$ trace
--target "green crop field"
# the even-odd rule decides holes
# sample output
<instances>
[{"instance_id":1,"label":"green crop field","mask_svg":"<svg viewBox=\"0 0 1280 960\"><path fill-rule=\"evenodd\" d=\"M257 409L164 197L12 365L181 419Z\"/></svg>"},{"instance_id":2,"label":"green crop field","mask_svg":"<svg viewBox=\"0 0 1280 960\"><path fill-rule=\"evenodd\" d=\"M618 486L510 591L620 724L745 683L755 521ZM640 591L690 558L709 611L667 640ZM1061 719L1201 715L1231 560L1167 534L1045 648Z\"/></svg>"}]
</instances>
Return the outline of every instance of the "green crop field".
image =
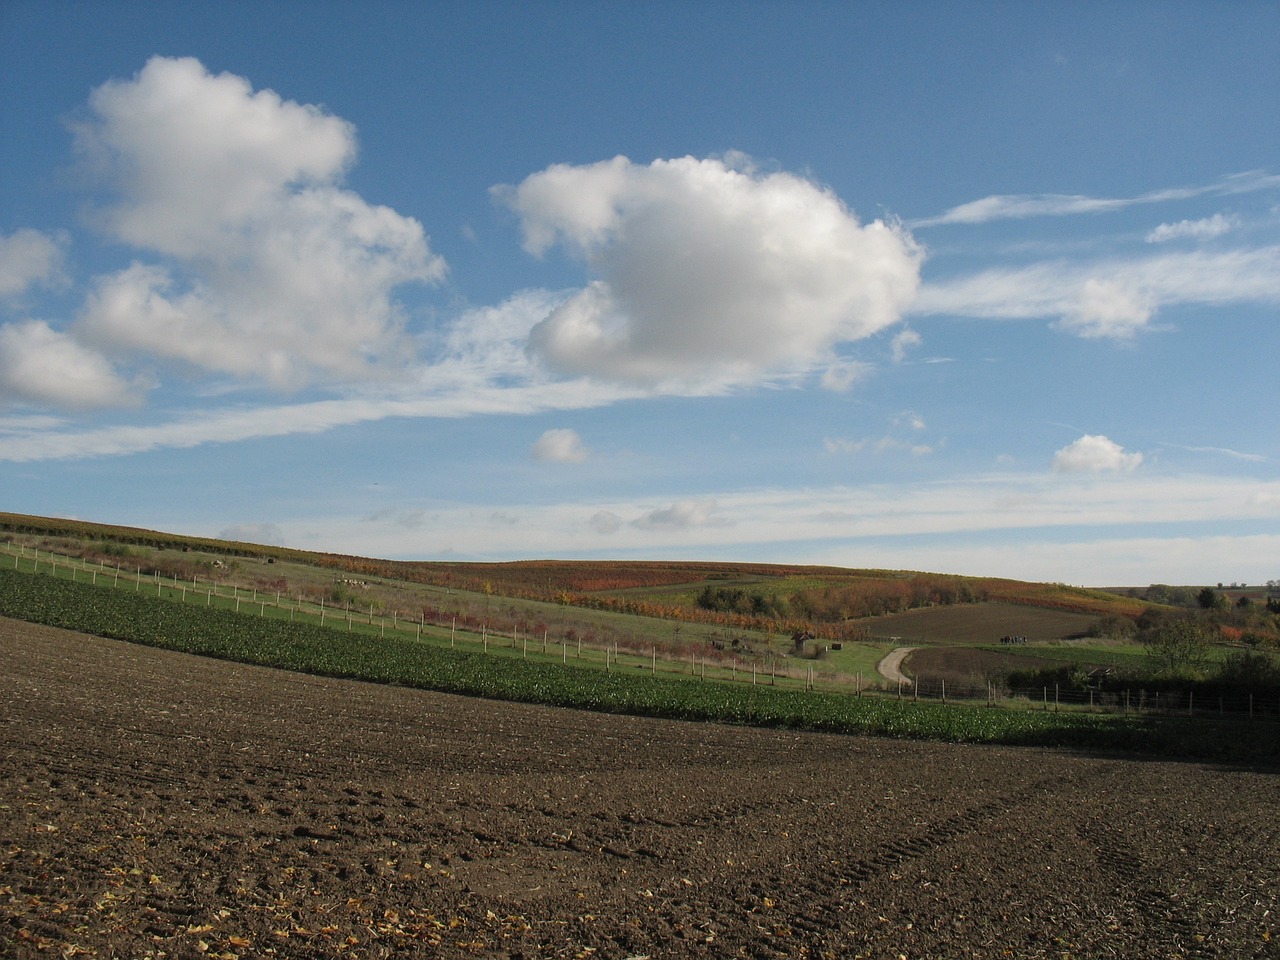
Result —
<instances>
[{"instance_id":1,"label":"green crop field","mask_svg":"<svg viewBox=\"0 0 1280 960\"><path fill-rule=\"evenodd\" d=\"M926 700L947 697L948 738L1018 742L1012 730L1030 722L1044 739L1069 728L1062 743L1082 743L1079 722L1104 740L1132 721L1158 725L1158 713L1195 716L1197 741L1210 714L1272 717L1279 694L1249 681L1230 689L1210 683L1191 691L1149 684L1150 648L1091 636L1103 626L1128 625L1150 605L1131 596L1062 586L894 571L718 563L532 561L506 564L392 562L201 539L86 523L0 514L0 565L24 576L39 567L41 580L72 580L72 590L110 587L128 600L85 594L57 615L90 632L275 666L486 695L605 709L909 736L933 736ZM85 612L131 602L162 603L186 612L138 613L134 627L83 619ZM957 696L1015 708L1014 713L1049 712L1053 708L1092 719L991 720L989 708L961 708ZM919 647L902 665L915 684L883 681L875 667L886 654L900 646ZM1179 749L1206 756L1220 750L1257 752L1248 735L1233 745L1192 745L1183 732ZM237 621L220 636L198 627L206 618L238 615L259 623ZM60 624L12 600L0 597L8 615ZM1214 645L1205 662L1215 670L1244 646ZM1106 685L1079 677L1108 668L1125 686ZM171 637L139 632L150 616L161 616ZM1141 749L1169 753L1172 741L1162 733ZM1108 741L1118 748L1137 749L1125 734ZM920 708L915 720L883 712ZM1026 637L1027 643L999 645L1002 636ZM802 631L814 635L797 646L792 635ZM795 696L785 709L764 704ZM1262 633L1249 642L1270 643Z\"/></svg>"},{"instance_id":2,"label":"green crop field","mask_svg":"<svg viewBox=\"0 0 1280 960\"><path fill-rule=\"evenodd\" d=\"M753 684L647 675L641 670L587 668L570 661L534 660L452 649L368 624L356 631L353 617L328 626L286 617L286 612L259 599L257 611L237 596L239 610L213 605L211 593L202 607L196 594L183 598L175 588L135 582L122 587L116 574L90 575L64 564L63 576L25 571L15 556L15 569L0 569L0 615L196 654L332 676L561 706L662 717L961 742L985 742L1131 751L1151 754L1280 761L1280 747L1271 724L1209 719L1190 721L1148 716L1036 712L909 702Z\"/></svg>"}]
</instances>

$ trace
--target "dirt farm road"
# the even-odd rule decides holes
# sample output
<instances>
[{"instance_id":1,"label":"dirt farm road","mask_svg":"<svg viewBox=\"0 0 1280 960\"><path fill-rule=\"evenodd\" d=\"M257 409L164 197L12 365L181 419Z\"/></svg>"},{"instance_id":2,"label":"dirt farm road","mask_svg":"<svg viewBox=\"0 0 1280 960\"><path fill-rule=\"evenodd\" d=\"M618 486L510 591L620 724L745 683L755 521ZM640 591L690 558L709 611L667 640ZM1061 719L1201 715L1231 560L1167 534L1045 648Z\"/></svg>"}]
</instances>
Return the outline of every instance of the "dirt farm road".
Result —
<instances>
[{"instance_id":1,"label":"dirt farm road","mask_svg":"<svg viewBox=\"0 0 1280 960\"><path fill-rule=\"evenodd\" d=\"M896 647L877 663L877 671L887 682L909 686L914 683L911 678L902 673L901 666L907 655L915 651L918 647Z\"/></svg>"},{"instance_id":2,"label":"dirt farm road","mask_svg":"<svg viewBox=\"0 0 1280 960\"><path fill-rule=\"evenodd\" d=\"M97 957L748 958L1253 958L1280 956L1280 778L1276 772L1020 749L940 745L639 719L493 702L260 669L0 619L0 957Z\"/></svg>"}]
</instances>

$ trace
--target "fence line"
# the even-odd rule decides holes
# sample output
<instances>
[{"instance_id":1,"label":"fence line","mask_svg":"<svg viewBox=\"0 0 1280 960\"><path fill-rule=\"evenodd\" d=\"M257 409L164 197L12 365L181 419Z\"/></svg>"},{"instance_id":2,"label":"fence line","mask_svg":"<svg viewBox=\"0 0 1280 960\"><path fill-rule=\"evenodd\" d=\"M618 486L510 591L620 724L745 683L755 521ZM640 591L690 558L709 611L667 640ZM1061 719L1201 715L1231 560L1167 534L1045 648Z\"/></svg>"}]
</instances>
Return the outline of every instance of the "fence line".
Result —
<instances>
[{"instance_id":1,"label":"fence line","mask_svg":"<svg viewBox=\"0 0 1280 960\"><path fill-rule=\"evenodd\" d=\"M983 687L921 675L905 686L878 688L866 685L860 672L843 680L817 676L811 664L793 668L782 667L776 654L748 664L712 662L705 656L659 657L656 644L646 651L623 649L615 640L583 648L582 636L549 639L545 631L535 640L548 660L600 662L605 669L707 678L709 667L712 681L790 687L794 689L945 703L984 703L990 707L1199 718L1246 715L1252 719L1280 719L1280 697L1255 695L1197 697L1194 690L1149 690L1137 685L1108 689L1064 690L1061 686L1006 690L989 683ZM269 591L166 577L88 561L20 545L0 542L0 550L13 556L15 571L28 563L30 571L119 588L123 573L125 590L140 591L143 583L154 583L157 595L182 603L203 600L208 607L217 599L224 608L266 616L309 620L317 624L386 637L388 619L393 633L423 640L426 617L413 620L394 612L388 617L338 608ZM529 656L529 636L521 638L517 627L504 642L484 624L478 632L457 628L456 615L448 625L434 624L437 640L456 647L459 642L502 656Z\"/></svg>"},{"instance_id":2,"label":"fence line","mask_svg":"<svg viewBox=\"0 0 1280 960\"><path fill-rule=\"evenodd\" d=\"M326 605L322 598L316 601L284 596L281 591L262 591L205 580L184 580L154 572L143 574L140 568L90 561L0 541L0 550L13 556L15 569L141 592L143 585L150 596L188 603L188 595L207 606L215 605L236 612L294 620L307 620L325 627L386 637L389 620L392 632L421 641L429 621L425 616L409 620L396 611L387 616L376 616L374 612ZM739 662L722 663L696 654L659 658L655 644L636 652L613 640L593 642L575 634L558 640L547 637L544 644L560 649L546 651L548 659L602 664L607 670L644 669L653 674L682 675L717 681L738 679ZM478 652L529 657L528 637L521 638L518 626L509 634L499 634L486 623L469 630L452 618L444 623L432 623L435 641L474 647ZM757 670L755 683L808 688L807 673L789 671L772 655Z\"/></svg>"},{"instance_id":3,"label":"fence line","mask_svg":"<svg viewBox=\"0 0 1280 960\"><path fill-rule=\"evenodd\" d=\"M1063 689L1060 685L1005 689L989 684L983 687L947 685L945 679L922 676L914 679L914 699L996 703L1004 701L1030 709L1054 712L1064 711L1196 717L1207 718L1229 715L1256 718L1280 718L1280 697L1275 694L1241 693L1231 696L1187 689L1152 689L1135 682L1114 686L1091 687L1086 689Z\"/></svg>"}]
</instances>

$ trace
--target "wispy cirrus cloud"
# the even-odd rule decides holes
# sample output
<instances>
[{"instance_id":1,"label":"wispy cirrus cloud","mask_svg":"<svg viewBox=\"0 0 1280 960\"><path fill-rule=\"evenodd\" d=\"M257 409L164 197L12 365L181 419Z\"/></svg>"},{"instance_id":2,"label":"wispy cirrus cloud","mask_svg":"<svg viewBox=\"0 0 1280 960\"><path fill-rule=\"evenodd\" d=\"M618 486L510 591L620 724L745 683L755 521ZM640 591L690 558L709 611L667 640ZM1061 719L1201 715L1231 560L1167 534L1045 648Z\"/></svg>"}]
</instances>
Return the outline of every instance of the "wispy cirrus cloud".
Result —
<instances>
[{"instance_id":1,"label":"wispy cirrus cloud","mask_svg":"<svg viewBox=\"0 0 1280 960\"><path fill-rule=\"evenodd\" d=\"M1108 198L1063 194L1026 194L994 195L961 204L935 216L910 220L906 224L913 229L952 224L979 224L1002 220L1050 216L1065 216L1106 212L1140 205L1155 204L1206 196L1238 194L1280 187L1280 177L1260 170L1226 176L1210 185L1162 189L1127 198Z\"/></svg>"},{"instance_id":2,"label":"wispy cirrus cloud","mask_svg":"<svg viewBox=\"0 0 1280 960\"><path fill-rule=\"evenodd\" d=\"M1234 450L1229 448L1214 446L1196 446L1179 444L1161 441L1160 445L1162 446L1194 453L1209 454L1223 456L1240 461L1258 463L1267 462L1268 458L1262 455Z\"/></svg>"},{"instance_id":3,"label":"wispy cirrus cloud","mask_svg":"<svg viewBox=\"0 0 1280 960\"><path fill-rule=\"evenodd\" d=\"M744 549L775 557L791 556L799 562L827 562L845 566L882 566L893 569L941 569L1053 580L1064 564L1051 545L1094 544L1091 562L1066 565L1096 572L1093 585L1184 581L1166 561L1176 560L1177 548L1162 560L1160 544L1218 542L1227 569L1238 570L1241 557L1270 558L1280 537L1264 526L1280 522L1280 482L1236 477L1044 472L991 474L931 482L781 489L711 490L684 500L506 503L503 513L519 520L521 535L518 547L478 504L433 505L430 535L391 523L370 524L366 518L326 517L317 521L333 536L367 556L429 555L436 547L485 559L545 556L619 555L618 533L626 529L628 556L662 558L685 552L701 556L742 557ZM1260 535L1171 535L1171 526L1188 523L1190 529L1235 522L1263 525ZM306 542L309 521L303 515L285 525L288 542ZM1111 544L1098 538L1099 527L1124 528ZM1007 531L1024 531L1015 544L987 539ZM1124 564L1134 577L1111 577L1112 564ZM1023 544L1040 544L1043 550L1024 553ZM1141 542L1148 547L1131 553L1128 545ZM1144 541L1144 527L1161 532ZM1250 566L1265 579L1263 563Z\"/></svg>"},{"instance_id":4,"label":"wispy cirrus cloud","mask_svg":"<svg viewBox=\"0 0 1280 960\"><path fill-rule=\"evenodd\" d=\"M891 343L891 353L894 364L903 362L910 350L921 345L923 341L922 335L908 328L901 331L895 335Z\"/></svg>"},{"instance_id":5,"label":"wispy cirrus cloud","mask_svg":"<svg viewBox=\"0 0 1280 960\"><path fill-rule=\"evenodd\" d=\"M1163 223L1149 232L1145 238L1147 243L1158 243L1187 238L1198 240L1209 239L1223 235L1236 228L1239 224L1238 218L1217 213L1207 218L1192 220L1186 219L1172 223Z\"/></svg>"},{"instance_id":6,"label":"wispy cirrus cloud","mask_svg":"<svg viewBox=\"0 0 1280 960\"><path fill-rule=\"evenodd\" d=\"M1205 569L1241 574L1241 557L1266 557L1280 555L1280 534L1151 536L1131 535L1102 536L1050 530L1019 538L1015 545L965 538L932 544L927 559L939 569L975 571L991 576L1046 582L1063 582L1063 569L1088 571L1087 575L1072 581L1072 585L1098 587L1145 586L1151 583L1195 584L1205 582ZM839 544L816 548L807 558L811 562L848 566L850 556L857 556L857 562L878 569L922 569L920 548L912 543L876 542L857 545L856 551ZM1250 582L1262 582L1271 576L1256 564L1243 571Z\"/></svg>"},{"instance_id":7,"label":"wispy cirrus cloud","mask_svg":"<svg viewBox=\"0 0 1280 960\"><path fill-rule=\"evenodd\" d=\"M1043 216L1059 216L1098 212L1118 209L1144 201L1140 199L1117 199L1097 198L1080 195L1039 194L1035 195L995 195L964 203L935 216L908 221L908 226L915 229L951 224L980 224L998 220L1019 219Z\"/></svg>"},{"instance_id":8,"label":"wispy cirrus cloud","mask_svg":"<svg viewBox=\"0 0 1280 960\"><path fill-rule=\"evenodd\" d=\"M1063 329L1082 336L1124 339L1147 327L1160 307L1181 304L1280 303L1280 245L1217 251L1195 251L1087 262L1055 261L1005 268L989 268L964 277L925 283L911 309L911 315L951 315L1001 319L1051 319Z\"/></svg>"},{"instance_id":9,"label":"wispy cirrus cloud","mask_svg":"<svg viewBox=\"0 0 1280 960\"><path fill-rule=\"evenodd\" d=\"M934 446L921 441L920 436L926 429L925 421L919 414L908 410L897 415L891 419L888 432L877 438L866 438L854 439L835 437L824 438L823 449L828 455L848 455L871 451L877 453L908 452L914 456L924 456L934 452Z\"/></svg>"},{"instance_id":10,"label":"wispy cirrus cloud","mask_svg":"<svg viewBox=\"0 0 1280 960\"><path fill-rule=\"evenodd\" d=\"M52 425L46 418L14 418L0 423L0 462L21 462L126 455L162 449L187 449L206 444L321 433L332 429L391 418L449 418L492 415L521 415L549 411L586 409L638 396L636 391L579 381L516 384L475 384L466 378L434 390L408 394L377 395L253 407L232 406L208 411L169 412L163 420L85 428L61 420Z\"/></svg>"}]
</instances>

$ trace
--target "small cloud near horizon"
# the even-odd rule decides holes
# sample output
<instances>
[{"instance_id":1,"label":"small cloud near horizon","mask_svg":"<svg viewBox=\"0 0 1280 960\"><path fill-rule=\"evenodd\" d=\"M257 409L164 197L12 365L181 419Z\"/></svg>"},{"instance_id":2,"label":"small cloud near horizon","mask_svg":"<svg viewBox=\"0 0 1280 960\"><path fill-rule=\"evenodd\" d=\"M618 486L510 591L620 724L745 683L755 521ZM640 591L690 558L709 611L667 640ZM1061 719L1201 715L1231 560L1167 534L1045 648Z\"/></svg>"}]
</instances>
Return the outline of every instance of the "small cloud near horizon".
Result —
<instances>
[{"instance_id":1,"label":"small cloud near horizon","mask_svg":"<svg viewBox=\"0 0 1280 960\"><path fill-rule=\"evenodd\" d=\"M1086 435L1054 453L1052 468L1055 473L1132 473L1144 461L1141 452L1127 453L1122 447L1104 435Z\"/></svg>"},{"instance_id":2,"label":"small cloud near horizon","mask_svg":"<svg viewBox=\"0 0 1280 960\"><path fill-rule=\"evenodd\" d=\"M546 430L534 445L532 451L534 458L544 462L567 463L582 463L590 456L589 451L576 431L570 429L560 428Z\"/></svg>"},{"instance_id":3,"label":"small cloud near horizon","mask_svg":"<svg viewBox=\"0 0 1280 960\"><path fill-rule=\"evenodd\" d=\"M589 526L598 534L609 535L617 532L623 525L622 518L609 511L599 511L592 516L588 522Z\"/></svg>"},{"instance_id":4,"label":"small cloud near horizon","mask_svg":"<svg viewBox=\"0 0 1280 960\"><path fill-rule=\"evenodd\" d=\"M715 515L719 505L712 499L705 500L683 500L673 503L670 507L652 510L631 523L633 527L650 530L661 529L684 529L698 527L726 525L727 521Z\"/></svg>"}]
</instances>

